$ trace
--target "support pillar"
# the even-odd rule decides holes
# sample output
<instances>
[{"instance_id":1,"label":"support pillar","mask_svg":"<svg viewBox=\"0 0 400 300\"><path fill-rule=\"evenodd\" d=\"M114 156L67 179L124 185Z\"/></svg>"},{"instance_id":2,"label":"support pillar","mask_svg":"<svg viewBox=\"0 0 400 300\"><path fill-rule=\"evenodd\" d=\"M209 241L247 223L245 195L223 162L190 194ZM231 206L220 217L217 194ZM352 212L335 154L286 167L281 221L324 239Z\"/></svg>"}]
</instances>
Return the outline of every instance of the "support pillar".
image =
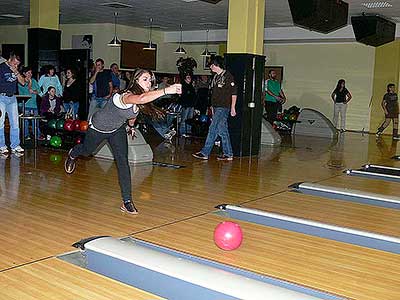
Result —
<instances>
[{"instance_id":1,"label":"support pillar","mask_svg":"<svg viewBox=\"0 0 400 300\"><path fill-rule=\"evenodd\" d=\"M251 156L259 154L261 139L261 127L263 108L262 90L263 84L265 60L265 56L263 56L264 42L264 28L265 0L242 0L240 1L230 1L229 6L227 54L225 56L226 68L231 72L235 79L238 90L236 110L237 116L229 119L229 129L231 138L232 148L235 156Z\"/></svg>"}]
</instances>

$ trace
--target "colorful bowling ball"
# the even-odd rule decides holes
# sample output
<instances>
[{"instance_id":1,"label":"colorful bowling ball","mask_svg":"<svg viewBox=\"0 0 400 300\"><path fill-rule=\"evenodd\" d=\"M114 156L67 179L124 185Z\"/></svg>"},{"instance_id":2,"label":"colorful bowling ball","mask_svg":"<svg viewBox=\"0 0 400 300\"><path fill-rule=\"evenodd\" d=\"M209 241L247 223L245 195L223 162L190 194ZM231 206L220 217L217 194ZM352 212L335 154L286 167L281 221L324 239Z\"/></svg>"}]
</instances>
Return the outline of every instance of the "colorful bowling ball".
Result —
<instances>
[{"instance_id":1,"label":"colorful bowling ball","mask_svg":"<svg viewBox=\"0 0 400 300\"><path fill-rule=\"evenodd\" d=\"M72 131L74 130L73 121L74 120L68 119L67 119L64 124L64 130L68 131Z\"/></svg>"},{"instance_id":2,"label":"colorful bowling ball","mask_svg":"<svg viewBox=\"0 0 400 300\"><path fill-rule=\"evenodd\" d=\"M80 122L82 121L78 120L74 120L72 125L74 130L76 131L80 131Z\"/></svg>"},{"instance_id":3,"label":"colorful bowling ball","mask_svg":"<svg viewBox=\"0 0 400 300\"><path fill-rule=\"evenodd\" d=\"M64 126L65 120L63 119L59 119L58 121L57 119L56 125L56 129L61 130L65 127Z\"/></svg>"},{"instance_id":4,"label":"colorful bowling ball","mask_svg":"<svg viewBox=\"0 0 400 300\"><path fill-rule=\"evenodd\" d=\"M220 248L224 250L228 250L228 251L237 249L241 245L243 238L243 234L241 228L237 223L225 221L217 225L214 232L214 240L216 245Z\"/></svg>"},{"instance_id":5,"label":"colorful bowling ball","mask_svg":"<svg viewBox=\"0 0 400 300\"><path fill-rule=\"evenodd\" d=\"M81 144L83 141L82 137L78 136L75 140L75 144Z\"/></svg>"},{"instance_id":6,"label":"colorful bowling ball","mask_svg":"<svg viewBox=\"0 0 400 300\"><path fill-rule=\"evenodd\" d=\"M83 131L87 131L89 126L88 122L86 121L81 121L80 124L80 130Z\"/></svg>"},{"instance_id":7,"label":"colorful bowling ball","mask_svg":"<svg viewBox=\"0 0 400 300\"><path fill-rule=\"evenodd\" d=\"M56 119L55 119L50 119L48 122L48 128L54 129L58 128L56 127L57 121Z\"/></svg>"},{"instance_id":8,"label":"colorful bowling ball","mask_svg":"<svg viewBox=\"0 0 400 300\"><path fill-rule=\"evenodd\" d=\"M62 143L61 137L57 136L52 136L50 140L50 145L57 148L61 147Z\"/></svg>"},{"instance_id":9,"label":"colorful bowling ball","mask_svg":"<svg viewBox=\"0 0 400 300\"><path fill-rule=\"evenodd\" d=\"M200 122L204 123L208 123L209 119L210 118L206 115L200 115L199 120Z\"/></svg>"}]
</instances>

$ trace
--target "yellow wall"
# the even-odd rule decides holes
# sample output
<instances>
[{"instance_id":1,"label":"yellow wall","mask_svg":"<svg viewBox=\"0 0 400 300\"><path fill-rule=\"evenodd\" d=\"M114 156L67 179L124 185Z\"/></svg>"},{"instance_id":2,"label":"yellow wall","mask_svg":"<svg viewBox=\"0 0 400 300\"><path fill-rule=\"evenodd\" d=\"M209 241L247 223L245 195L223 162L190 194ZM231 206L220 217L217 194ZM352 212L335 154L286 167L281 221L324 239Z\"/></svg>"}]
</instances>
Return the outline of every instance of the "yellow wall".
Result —
<instances>
[{"instance_id":1,"label":"yellow wall","mask_svg":"<svg viewBox=\"0 0 400 300\"><path fill-rule=\"evenodd\" d=\"M333 106L330 96L337 83L338 79L342 78L346 79L346 86L352 94L353 98L348 107L346 128L354 130L369 130L369 105L371 98L374 69L375 49L358 43L338 43L334 44L303 44L281 45L265 45L265 53L267 60L266 66L284 66L284 74L283 87L288 99L286 108L295 105L301 108L309 107L318 110L332 120Z\"/></svg>"},{"instance_id":2,"label":"yellow wall","mask_svg":"<svg viewBox=\"0 0 400 300\"><path fill-rule=\"evenodd\" d=\"M374 77L373 86L373 96L371 106L370 129L375 132L376 130L384 120L384 114L381 107L381 103L383 96L386 92L387 83L395 83L398 89L400 66L400 41L396 41L376 48ZM391 133L390 129L387 133Z\"/></svg>"},{"instance_id":3,"label":"yellow wall","mask_svg":"<svg viewBox=\"0 0 400 300\"><path fill-rule=\"evenodd\" d=\"M107 47L107 43L114 37L114 24L61 24L60 29L62 33L61 49L70 49L72 46L72 35L80 35L89 34L93 35L93 55L94 59L100 57L104 59L107 67L114 62L120 63L120 48ZM176 62L180 56L174 53L179 44L163 43L163 34L158 31L153 31L152 37L153 41L158 45L157 58L157 71L173 73L177 73ZM27 44L27 30L28 26L0 26L0 43L23 43ZM148 29L135 28L129 26L117 25L117 34L120 39L144 42L148 42ZM193 57L198 62L198 67L195 71L196 74L209 74L209 70L204 70L203 65L203 59L200 55L204 49L204 45L200 44L184 44L183 46L189 56ZM210 51L218 52L218 45L208 45ZM25 52L27 53L27 47Z\"/></svg>"},{"instance_id":4,"label":"yellow wall","mask_svg":"<svg viewBox=\"0 0 400 300\"><path fill-rule=\"evenodd\" d=\"M1 45L2 43L7 44L25 44L25 61L27 61L27 32L28 26L26 25L14 25L12 26L0 26L0 52L1 50Z\"/></svg>"}]
</instances>

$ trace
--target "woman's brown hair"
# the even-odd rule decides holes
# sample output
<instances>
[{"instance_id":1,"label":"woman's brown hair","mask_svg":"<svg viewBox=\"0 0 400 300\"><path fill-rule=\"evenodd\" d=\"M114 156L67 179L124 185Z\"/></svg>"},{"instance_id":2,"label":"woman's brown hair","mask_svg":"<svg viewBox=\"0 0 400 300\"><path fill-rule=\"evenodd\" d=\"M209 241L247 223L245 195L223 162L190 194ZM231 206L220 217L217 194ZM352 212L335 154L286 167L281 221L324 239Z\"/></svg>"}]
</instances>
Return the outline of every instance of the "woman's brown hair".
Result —
<instances>
[{"instance_id":1,"label":"woman's brown hair","mask_svg":"<svg viewBox=\"0 0 400 300\"><path fill-rule=\"evenodd\" d=\"M151 79L152 86L151 87L153 88L155 82L155 78L154 73L148 70L142 69L137 69L133 74L131 78L130 82L127 87L123 92L127 92L128 91L136 95L139 95L145 93L144 89L138 84L138 81L141 76L146 73L150 75ZM144 114L156 120L161 119L165 117L165 112L161 109L157 107L152 103L148 103L146 104L138 104L139 110Z\"/></svg>"}]
</instances>

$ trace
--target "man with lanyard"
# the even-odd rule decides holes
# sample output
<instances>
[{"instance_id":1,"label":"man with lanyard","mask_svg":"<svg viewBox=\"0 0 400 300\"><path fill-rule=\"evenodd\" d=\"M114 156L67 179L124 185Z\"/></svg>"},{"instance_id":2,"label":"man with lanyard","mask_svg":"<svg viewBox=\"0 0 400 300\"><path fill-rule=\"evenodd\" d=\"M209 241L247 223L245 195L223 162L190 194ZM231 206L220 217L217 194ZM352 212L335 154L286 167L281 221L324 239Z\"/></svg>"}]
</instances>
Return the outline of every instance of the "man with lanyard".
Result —
<instances>
[{"instance_id":1,"label":"man with lanyard","mask_svg":"<svg viewBox=\"0 0 400 300\"><path fill-rule=\"evenodd\" d=\"M277 75L275 70L270 70L268 74L269 78L265 83L265 108L267 115L267 121L272 125L275 120L276 120L279 109L286 101L286 97L281 87L280 82L276 79Z\"/></svg>"},{"instance_id":2,"label":"man with lanyard","mask_svg":"<svg viewBox=\"0 0 400 300\"><path fill-rule=\"evenodd\" d=\"M18 67L20 63L20 58L13 53L10 53L9 59L7 61L0 64L0 114L1 112L0 121L0 154L7 154L9 151L5 143L4 125L6 112L7 113L10 125L10 146L13 153L21 154L25 151L20 145L20 135L18 117L18 107L17 100L15 95L17 91L17 81L22 84L26 83L23 77L18 71Z\"/></svg>"},{"instance_id":3,"label":"man with lanyard","mask_svg":"<svg viewBox=\"0 0 400 300\"><path fill-rule=\"evenodd\" d=\"M192 155L196 158L204 160L208 160L210 154L215 142L217 135L221 137L223 151L223 155L217 157L217 160L229 161L233 160L233 155L228 128L228 122L227 122L229 115L233 117L236 116L236 109L235 109L237 97L237 89L232 75L224 69L223 58L220 56L216 56L211 59L210 66L211 71L215 74L212 81L211 86L212 91L211 102L213 110L213 117L206 140L205 144L201 151L193 154Z\"/></svg>"},{"instance_id":4,"label":"man with lanyard","mask_svg":"<svg viewBox=\"0 0 400 300\"><path fill-rule=\"evenodd\" d=\"M90 102L89 111L89 119L95 111L99 108L103 108L107 102L111 97L113 93L113 89L111 72L108 70L104 70L104 59L98 58L95 62L95 73L90 79L89 84L95 84L96 88L95 91L95 95L94 99Z\"/></svg>"}]
</instances>

